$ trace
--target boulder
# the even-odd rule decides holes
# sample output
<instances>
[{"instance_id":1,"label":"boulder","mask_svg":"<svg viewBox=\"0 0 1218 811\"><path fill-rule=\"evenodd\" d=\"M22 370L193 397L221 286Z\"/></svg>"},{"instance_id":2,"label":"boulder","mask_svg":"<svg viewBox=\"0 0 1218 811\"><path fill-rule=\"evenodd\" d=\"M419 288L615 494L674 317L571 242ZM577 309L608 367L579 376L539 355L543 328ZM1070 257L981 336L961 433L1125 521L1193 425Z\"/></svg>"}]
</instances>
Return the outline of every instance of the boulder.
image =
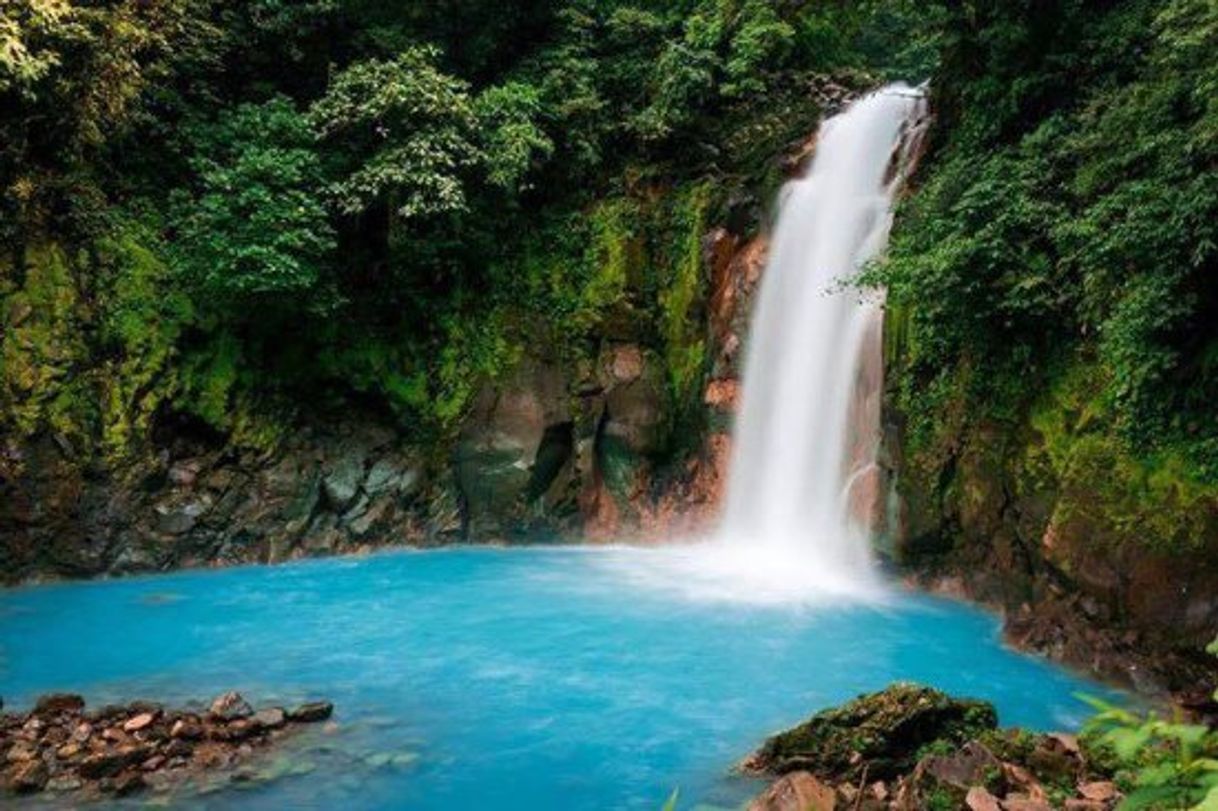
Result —
<instances>
[{"instance_id":1,"label":"boulder","mask_svg":"<svg viewBox=\"0 0 1218 811\"><path fill-rule=\"evenodd\" d=\"M912 684L898 683L876 693L861 696L840 707L823 711L799 726L771 737L749 760L746 768L776 775L804 769L830 780L857 782L865 769L869 779L889 779L912 769L922 748L938 741L959 746L982 732L996 728L997 716L993 705L982 701L956 699L934 689Z\"/></svg>"},{"instance_id":2,"label":"boulder","mask_svg":"<svg viewBox=\"0 0 1218 811\"><path fill-rule=\"evenodd\" d=\"M827 785L806 771L797 771L786 775L778 780L768 789L750 803L747 811L834 811L837 806L836 793L833 788Z\"/></svg>"}]
</instances>

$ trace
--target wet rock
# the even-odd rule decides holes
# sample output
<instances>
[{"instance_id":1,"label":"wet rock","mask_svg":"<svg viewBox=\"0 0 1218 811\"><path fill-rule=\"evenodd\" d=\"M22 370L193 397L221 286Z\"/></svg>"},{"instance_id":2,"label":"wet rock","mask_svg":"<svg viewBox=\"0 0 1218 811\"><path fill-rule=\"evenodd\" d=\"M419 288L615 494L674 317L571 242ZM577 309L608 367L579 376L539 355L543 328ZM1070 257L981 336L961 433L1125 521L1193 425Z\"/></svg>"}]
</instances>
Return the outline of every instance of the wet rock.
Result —
<instances>
[{"instance_id":1,"label":"wet rock","mask_svg":"<svg viewBox=\"0 0 1218 811\"><path fill-rule=\"evenodd\" d=\"M168 535L183 535L193 530L199 519L208 509L210 505L208 501L198 500L179 505L162 505L157 507L156 511L158 515L156 526L158 531Z\"/></svg>"},{"instance_id":2,"label":"wet rock","mask_svg":"<svg viewBox=\"0 0 1218 811\"><path fill-rule=\"evenodd\" d=\"M142 746L131 746L118 750L101 752L87 757L79 764L78 773L86 779L98 779L116 775L128 766L140 763L147 759L152 752L146 747Z\"/></svg>"},{"instance_id":3,"label":"wet rock","mask_svg":"<svg viewBox=\"0 0 1218 811\"><path fill-rule=\"evenodd\" d=\"M240 694L234 691L230 691L219 696L211 703L209 710L210 715L221 720L230 720L247 717L253 714L253 709L250 705Z\"/></svg>"},{"instance_id":4,"label":"wet rock","mask_svg":"<svg viewBox=\"0 0 1218 811\"><path fill-rule=\"evenodd\" d=\"M194 751L194 747L189 743L181 739L173 739L165 748L165 753L168 758L186 758L191 756ZM203 730L199 727L199 735L202 736Z\"/></svg>"},{"instance_id":5,"label":"wet rock","mask_svg":"<svg viewBox=\"0 0 1218 811\"><path fill-rule=\"evenodd\" d=\"M284 709L276 707L257 711L252 717L251 721L260 728L269 729L277 729L283 727L286 722L286 715Z\"/></svg>"},{"instance_id":6,"label":"wet rock","mask_svg":"<svg viewBox=\"0 0 1218 811\"><path fill-rule=\"evenodd\" d=\"M34 715L44 715L65 712L80 712L85 706L84 700L80 695L69 693L50 693L39 697L34 708Z\"/></svg>"},{"instance_id":7,"label":"wet rock","mask_svg":"<svg viewBox=\"0 0 1218 811\"><path fill-rule=\"evenodd\" d=\"M11 769L8 781L11 789L17 793L30 793L41 791L48 781L49 775L46 765L40 760L30 760L16 765Z\"/></svg>"},{"instance_id":8,"label":"wet rock","mask_svg":"<svg viewBox=\"0 0 1218 811\"><path fill-rule=\"evenodd\" d=\"M82 752L82 748L80 744L73 742L60 746L56 751L56 756L62 760L69 760L76 757Z\"/></svg>"},{"instance_id":9,"label":"wet rock","mask_svg":"<svg viewBox=\"0 0 1218 811\"><path fill-rule=\"evenodd\" d=\"M146 785L143 775L137 771L126 771L114 778L112 785L112 789L115 795L120 797L132 794L144 788Z\"/></svg>"},{"instance_id":10,"label":"wet rock","mask_svg":"<svg viewBox=\"0 0 1218 811\"><path fill-rule=\"evenodd\" d=\"M176 720L170 730L170 736L175 739L192 740L200 740L204 735L204 727L196 721L184 718Z\"/></svg>"},{"instance_id":11,"label":"wet rock","mask_svg":"<svg viewBox=\"0 0 1218 811\"><path fill-rule=\"evenodd\" d=\"M78 790L83 786L83 782L78 778L69 774L61 774L51 778L47 782L44 790L56 792L68 792Z\"/></svg>"},{"instance_id":12,"label":"wet rock","mask_svg":"<svg viewBox=\"0 0 1218 811\"><path fill-rule=\"evenodd\" d=\"M19 764L33 760L38 757L38 751L31 743L19 742L10 748L6 755L6 761L9 763L15 763Z\"/></svg>"},{"instance_id":13,"label":"wet rock","mask_svg":"<svg viewBox=\"0 0 1218 811\"><path fill-rule=\"evenodd\" d=\"M329 718L333 712L333 703L321 701L305 703L287 712L288 720L295 722L309 723L323 721Z\"/></svg>"},{"instance_id":14,"label":"wet rock","mask_svg":"<svg viewBox=\"0 0 1218 811\"><path fill-rule=\"evenodd\" d=\"M833 788L824 783L806 771L797 771L786 775L777 781L768 789L749 804L748 811L833 811L837 808L836 793Z\"/></svg>"},{"instance_id":15,"label":"wet rock","mask_svg":"<svg viewBox=\"0 0 1218 811\"><path fill-rule=\"evenodd\" d=\"M341 458L322 478L322 489L329 503L337 511L342 511L352 502L358 492L364 476L364 457L357 453L351 453Z\"/></svg>"},{"instance_id":16,"label":"wet rock","mask_svg":"<svg viewBox=\"0 0 1218 811\"><path fill-rule=\"evenodd\" d=\"M911 684L896 684L880 692L862 696L838 708L823 711L799 726L770 738L746 764L747 769L776 774L805 770L827 779L857 781L865 767L871 779L888 779L913 768L918 751L925 746L940 741L959 745L997 725L997 717L993 706L985 702L955 699L933 689Z\"/></svg>"},{"instance_id":17,"label":"wet rock","mask_svg":"<svg viewBox=\"0 0 1218 811\"><path fill-rule=\"evenodd\" d=\"M156 717L153 713L145 712L137 715L131 718L124 723L122 728L125 733L135 733L146 729L154 723Z\"/></svg>"}]
</instances>

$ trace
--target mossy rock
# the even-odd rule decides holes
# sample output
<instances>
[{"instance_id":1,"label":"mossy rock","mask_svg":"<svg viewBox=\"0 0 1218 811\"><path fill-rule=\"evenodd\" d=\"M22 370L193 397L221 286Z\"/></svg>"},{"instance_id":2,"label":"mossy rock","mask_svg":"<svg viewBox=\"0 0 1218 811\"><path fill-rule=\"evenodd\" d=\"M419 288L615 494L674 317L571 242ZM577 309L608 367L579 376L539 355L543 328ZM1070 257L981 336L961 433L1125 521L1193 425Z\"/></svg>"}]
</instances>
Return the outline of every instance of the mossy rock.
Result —
<instances>
[{"instance_id":1,"label":"mossy rock","mask_svg":"<svg viewBox=\"0 0 1218 811\"><path fill-rule=\"evenodd\" d=\"M953 698L942 692L916 684L896 683L879 692L863 695L839 707L822 711L803 724L769 738L748 763L749 768L774 774L805 770L830 781L857 780L865 767L869 780L892 778L913 768L923 750L937 744L959 745L998 725L994 706L984 701Z\"/></svg>"}]
</instances>

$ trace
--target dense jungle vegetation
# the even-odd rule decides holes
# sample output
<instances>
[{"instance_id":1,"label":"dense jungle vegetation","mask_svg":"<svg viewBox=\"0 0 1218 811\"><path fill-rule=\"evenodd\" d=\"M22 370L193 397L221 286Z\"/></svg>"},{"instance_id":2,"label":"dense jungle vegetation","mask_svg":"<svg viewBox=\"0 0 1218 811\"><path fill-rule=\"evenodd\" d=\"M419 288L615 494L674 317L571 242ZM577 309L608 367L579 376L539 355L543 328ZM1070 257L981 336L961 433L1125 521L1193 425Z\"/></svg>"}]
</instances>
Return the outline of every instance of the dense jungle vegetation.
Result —
<instances>
[{"instance_id":1,"label":"dense jungle vegetation","mask_svg":"<svg viewBox=\"0 0 1218 811\"><path fill-rule=\"evenodd\" d=\"M1218 279L1218 59L1218 6L1211 2L1075 2L994 4L989 12L967 14L971 26L945 29L939 73L937 144L919 190L904 206L888 262L868 274L889 289L901 408L912 416L911 451L933 457L980 416L1006 426L1017 448L998 451L1015 460L1029 481L1047 476L1059 483L1065 509L1105 531L1093 535L1179 550L1207 542L1218 475Z\"/></svg>"},{"instance_id":2,"label":"dense jungle vegetation","mask_svg":"<svg viewBox=\"0 0 1218 811\"><path fill-rule=\"evenodd\" d=\"M363 0L8 0L0 17L0 299L3 303L0 385L3 432L16 438L50 430L80 453L119 458L139 445L159 416L185 413L243 443L269 443L300 404L358 400L396 413L402 425L429 437L453 431L481 380L498 375L531 346L579 363L607 331L639 335L662 353L673 400L695 398L707 365L697 313L705 289L699 238L713 223L756 230L780 178L775 157L812 130L821 112L809 87L824 76L861 91L889 78L933 79L938 120L931 152L899 217L891 260L870 270L869 280L889 287L902 402L915 419L915 445L957 429L960 413L1035 425L1048 440L1044 462L1058 475L1112 480L1114 511L1131 491L1166 492L1184 508L1218 483L1218 341L1218 234L1218 9L1209 0L946 0L940 3L743 0L374 3ZM1130 524L1142 531L1146 512L1131 507Z\"/></svg>"},{"instance_id":3,"label":"dense jungle vegetation","mask_svg":"<svg viewBox=\"0 0 1218 811\"><path fill-rule=\"evenodd\" d=\"M674 399L695 397L705 362L695 308L703 296L699 239L733 205L755 219L739 190L772 192L778 182L775 155L813 129L820 113L808 84L829 73L862 88L881 76L925 72L933 61L932 39L907 36L923 15L916 3L647 2L611 0L407 3L192 0L88 2L21 0L5 4L0 36L2 233L0 288L5 316L0 389L6 431L22 437L47 428L79 451L120 457L139 444L159 414L188 414L246 444L268 443L299 403L356 398L390 410L423 437L451 432L481 380L501 372L530 345L578 363L612 321L660 348Z\"/></svg>"}]
</instances>

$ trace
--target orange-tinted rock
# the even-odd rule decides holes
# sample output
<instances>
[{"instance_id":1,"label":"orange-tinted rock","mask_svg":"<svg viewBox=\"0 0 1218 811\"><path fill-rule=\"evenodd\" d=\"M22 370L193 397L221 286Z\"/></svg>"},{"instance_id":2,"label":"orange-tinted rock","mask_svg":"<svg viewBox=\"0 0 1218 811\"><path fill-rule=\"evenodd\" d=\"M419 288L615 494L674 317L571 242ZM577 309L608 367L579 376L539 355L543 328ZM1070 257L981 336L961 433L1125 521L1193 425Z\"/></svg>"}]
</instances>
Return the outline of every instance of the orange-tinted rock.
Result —
<instances>
[{"instance_id":1,"label":"orange-tinted rock","mask_svg":"<svg viewBox=\"0 0 1218 811\"><path fill-rule=\"evenodd\" d=\"M800 771L786 775L777 781L768 789L749 804L748 811L833 811L837 807L835 790L807 772Z\"/></svg>"},{"instance_id":2,"label":"orange-tinted rock","mask_svg":"<svg viewBox=\"0 0 1218 811\"><path fill-rule=\"evenodd\" d=\"M998 799L983 787L979 786L973 786L968 791L965 797L965 804L970 811L1001 811Z\"/></svg>"}]
</instances>

